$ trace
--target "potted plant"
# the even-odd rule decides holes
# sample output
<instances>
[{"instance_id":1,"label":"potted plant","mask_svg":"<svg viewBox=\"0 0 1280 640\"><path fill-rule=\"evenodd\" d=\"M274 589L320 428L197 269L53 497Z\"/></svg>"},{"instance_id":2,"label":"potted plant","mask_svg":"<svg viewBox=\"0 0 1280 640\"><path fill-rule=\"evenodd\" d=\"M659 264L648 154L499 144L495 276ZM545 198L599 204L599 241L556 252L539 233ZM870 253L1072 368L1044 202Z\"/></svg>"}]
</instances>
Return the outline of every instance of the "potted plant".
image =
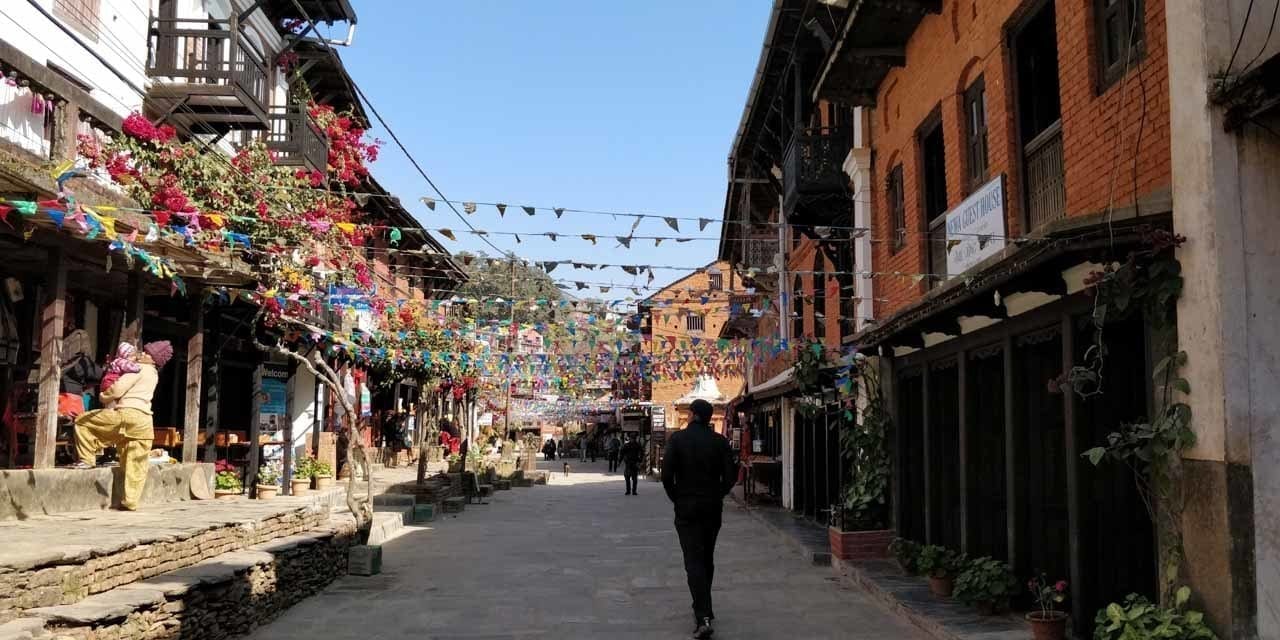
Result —
<instances>
[{"instance_id":1,"label":"potted plant","mask_svg":"<svg viewBox=\"0 0 1280 640\"><path fill-rule=\"evenodd\" d=\"M964 603L976 607L982 615L992 616L999 610L1007 605L1018 585L1010 568L1006 563L987 557L982 557L967 563L957 576L954 585L954 597Z\"/></svg>"},{"instance_id":2,"label":"potted plant","mask_svg":"<svg viewBox=\"0 0 1280 640\"><path fill-rule=\"evenodd\" d=\"M242 492L243 487L237 470L230 462L224 459L216 462L215 469L215 498L220 499L232 499Z\"/></svg>"},{"instance_id":3,"label":"potted plant","mask_svg":"<svg viewBox=\"0 0 1280 640\"><path fill-rule=\"evenodd\" d=\"M889 550L895 558L899 566L906 575L918 575L919 571L917 563L920 548L920 544L914 541L904 538L899 537L894 539L889 546Z\"/></svg>"},{"instance_id":4,"label":"potted plant","mask_svg":"<svg viewBox=\"0 0 1280 640\"><path fill-rule=\"evenodd\" d=\"M333 471L331 466L327 463L312 459L312 472L311 476L315 481L315 489L322 490L330 488L333 483Z\"/></svg>"},{"instance_id":5,"label":"potted plant","mask_svg":"<svg viewBox=\"0 0 1280 640\"><path fill-rule=\"evenodd\" d=\"M1062 640L1065 636L1068 615L1063 611L1058 611L1057 606L1066 600L1067 581L1061 580L1051 583L1044 573L1028 581L1028 587L1040 609L1026 614L1026 620L1030 623L1033 636L1036 640Z\"/></svg>"},{"instance_id":6,"label":"potted plant","mask_svg":"<svg viewBox=\"0 0 1280 640\"><path fill-rule=\"evenodd\" d=\"M1130 638L1166 638L1172 640L1217 640L1217 636L1205 625L1203 612L1186 609L1192 591L1184 585L1176 591L1172 608L1153 605L1146 597L1136 594L1128 594L1123 605L1112 603L1098 612L1095 618L1094 639L1099 640L1124 640Z\"/></svg>"},{"instance_id":7,"label":"potted plant","mask_svg":"<svg viewBox=\"0 0 1280 640\"><path fill-rule=\"evenodd\" d=\"M457 453L451 453L446 459L448 463L448 473L459 473L463 471L463 461L461 455Z\"/></svg>"},{"instance_id":8,"label":"potted plant","mask_svg":"<svg viewBox=\"0 0 1280 640\"><path fill-rule=\"evenodd\" d=\"M308 456L299 459L296 467L290 480L291 494L295 496L302 495L306 495L309 491L315 462L314 458Z\"/></svg>"},{"instance_id":9,"label":"potted plant","mask_svg":"<svg viewBox=\"0 0 1280 640\"><path fill-rule=\"evenodd\" d=\"M954 585L954 578L958 567L963 566L964 558L955 552L938 545L926 545L920 548L916 564L920 573L928 576L931 593L940 597L951 597Z\"/></svg>"},{"instance_id":10,"label":"potted plant","mask_svg":"<svg viewBox=\"0 0 1280 640\"><path fill-rule=\"evenodd\" d=\"M255 486L257 499L262 500L270 499L276 496L279 490L280 476L280 469L277 463L272 462L262 466L259 471Z\"/></svg>"}]
</instances>

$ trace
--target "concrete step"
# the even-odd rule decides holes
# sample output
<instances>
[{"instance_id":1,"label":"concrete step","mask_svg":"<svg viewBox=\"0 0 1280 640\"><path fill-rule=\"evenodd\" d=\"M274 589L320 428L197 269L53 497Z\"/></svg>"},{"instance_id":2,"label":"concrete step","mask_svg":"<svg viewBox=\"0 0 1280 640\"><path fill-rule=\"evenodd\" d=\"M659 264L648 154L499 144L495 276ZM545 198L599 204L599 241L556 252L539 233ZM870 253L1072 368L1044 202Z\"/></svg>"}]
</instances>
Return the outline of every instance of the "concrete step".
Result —
<instances>
[{"instance_id":1,"label":"concrete step","mask_svg":"<svg viewBox=\"0 0 1280 640\"><path fill-rule=\"evenodd\" d=\"M354 528L348 518L335 518L316 530L225 553L196 564L122 586L83 599L73 604L34 608L25 612L25 617L0 626L0 640L24 638L177 638L210 639L241 635L279 615L284 609L321 590L345 571L334 569L346 565L348 549L354 539Z\"/></svg>"},{"instance_id":2,"label":"concrete step","mask_svg":"<svg viewBox=\"0 0 1280 640\"><path fill-rule=\"evenodd\" d=\"M414 524L415 514L415 502L413 496L403 495L386 494L374 497L374 513L367 545L380 545L400 534L406 526Z\"/></svg>"},{"instance_id":3,"label":"concrete step","mask_svg":"<svg viewBox=\"0 0 1280 640\"><path fill-rule=\"evenodd\" d=\"M95 595L199 563L215 556L309 531L327 522L335 504L343 502L341 489L300 497L280 497L264 501L242 499L181 502L145 507L138 512L98 511L56 514L0 524L0 590L0 624L25 616L28 609L74 604Z\"/></svg>"}]
</instances>

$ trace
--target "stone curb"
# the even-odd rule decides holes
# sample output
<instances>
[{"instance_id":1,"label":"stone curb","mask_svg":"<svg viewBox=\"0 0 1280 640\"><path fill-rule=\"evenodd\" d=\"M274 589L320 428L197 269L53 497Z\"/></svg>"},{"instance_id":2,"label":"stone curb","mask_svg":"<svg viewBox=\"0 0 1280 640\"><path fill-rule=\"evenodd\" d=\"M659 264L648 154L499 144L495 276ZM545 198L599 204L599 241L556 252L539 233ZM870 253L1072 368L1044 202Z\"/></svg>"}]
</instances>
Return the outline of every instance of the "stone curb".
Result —
<instances>
[{"instance_id":1,"label":"stone curb","mask_svg":"<svg viewBox=\"0 0 1280 640\"><path fill-rule=\"evenodd\" d=\"M752 518L763 525L782 542L795 551L809 564L821 567L831 566L834 557L828 552L816 552L808 547L802 542L796 539L787 532L779 528L766 518L756 512L757 510L747 505L743 499L734 492L730 492L730 496L735 503Z\"/></svg>"}]
</instances>

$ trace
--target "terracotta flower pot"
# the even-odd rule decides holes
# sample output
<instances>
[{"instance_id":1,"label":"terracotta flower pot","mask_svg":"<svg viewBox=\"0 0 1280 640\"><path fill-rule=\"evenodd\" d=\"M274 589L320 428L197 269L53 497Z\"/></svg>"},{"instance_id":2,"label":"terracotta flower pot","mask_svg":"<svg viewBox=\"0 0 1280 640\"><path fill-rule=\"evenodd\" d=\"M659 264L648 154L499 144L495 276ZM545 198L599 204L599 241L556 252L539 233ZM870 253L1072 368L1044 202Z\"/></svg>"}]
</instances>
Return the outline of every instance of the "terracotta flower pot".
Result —
<instances>
[{"instance_id":1,"label":"terracotta flower pot","mask_svg":"<svg viewBox=\"0 0 1280 640\"><path fill-rule=\"evenodd\" d=\"M275 497L279 491L279 487L274 485L256 485L256 497L260 500L267 500Z\"/></svg>"},{"instance_id":2,"label":"terracotta flower pot","mask_svg":"<svg viewBox=\"0 0 1280 640\"><path fill-rule=\"evenodd\" d=\"M240 490L230 489L215 489L214 492L215 498L221 500L231 500L236 498L240 494Z\"/></svg>"},{"instance_id":3,"label":"terracotta flower pot","mask_svg":"<svg viewBox=\"0 0 1280 640\"><path fill-rule=\"evenodd\" d=\"M318 490L323 490L329 488L333 485L333 476L315 476L315 488Z\"/></svg>"},{"instance_id":4,"label":"terracotta flower pot","mask_svg":"<svg viewBox=\"0 0 1280 640\"><path fill-rule=\"evenodd\" d=\"M1029 622L1034 640L1064 640L1068 616L1065 612L1054 611L1049 613L1047 618L1043 612L1037 611L1026 614L1025 618Z\"/></svg>"},{"instance_id":5,"label":"terracotta flower pot","mask_svg":"<svg viewBox=\"0 0 1280 640\"><path fill-rule=\"evenodd\" d=\"M291 491L291 495L297 496L309 493L311 481L310 478L295 478L290 480Z\"/></svg>"},{"instance_id":6,"label":"terracotta flower pot","mask_svg":"<svg viewBox=\"0 0 1280 640\"><path fill-rule=\"evenodd\" d=\"M935 595L941 597L949 597L953 594L954 578L950 576L941 577L931 576L928 578L930 591Z\"/></svg>"}]
</instances>

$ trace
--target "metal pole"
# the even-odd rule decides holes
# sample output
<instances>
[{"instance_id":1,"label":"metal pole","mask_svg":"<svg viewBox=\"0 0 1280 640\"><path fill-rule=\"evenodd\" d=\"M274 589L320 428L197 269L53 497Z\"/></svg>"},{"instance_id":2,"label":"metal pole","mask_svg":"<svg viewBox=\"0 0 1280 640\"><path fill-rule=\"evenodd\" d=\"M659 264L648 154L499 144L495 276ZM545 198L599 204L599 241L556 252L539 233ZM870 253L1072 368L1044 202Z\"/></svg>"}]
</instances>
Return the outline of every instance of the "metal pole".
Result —
<instances>
[{"instance_id":1,"label":"metal pole","mask_svg":"<svg viewBox=\"0 0 1280 640\"><path fill-rule=\"evenodd\" d=\"M515 263L514 256L509 256L510 268L510 299L509 325L510 329L513 333L507 351L509 359L514 352L515 343L519 336L515 321ZM510 411L511 389L513 382L508 376L504 402L504 431L510 432Z\"/></svg>"}]
</instances>

